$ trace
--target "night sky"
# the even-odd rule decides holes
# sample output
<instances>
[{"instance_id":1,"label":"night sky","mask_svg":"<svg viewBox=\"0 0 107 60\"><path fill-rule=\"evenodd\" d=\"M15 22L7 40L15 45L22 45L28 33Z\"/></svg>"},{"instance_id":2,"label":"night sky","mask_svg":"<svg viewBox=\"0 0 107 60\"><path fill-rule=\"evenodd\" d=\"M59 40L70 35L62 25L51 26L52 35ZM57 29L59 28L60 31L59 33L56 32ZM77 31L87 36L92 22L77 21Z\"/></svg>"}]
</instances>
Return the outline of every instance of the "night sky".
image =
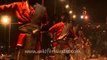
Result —
<instances>
[{"instance_id":1,"label":"night sky","mask_svg":"<svg viewBox=\"0 0 107 60\"><path fill-rule=\"evenodd\" d=\"M91 19L96 22L105 22L107 14L107 0L76 0L75 2L77 6L75 6L80 8L84 6L87 8L87 12L89 13ZM79 10L79 9L78 8L78 10Z\"/></svg>"},{"instance_id":2,"label":"night sky","mask_svg":"<svg viewBox=\"0 0 107 60\"><path fill-rule=\"evenodd\" d=\"M72 10L74 11L72 12L75 12L78 16L81 15L82 8L85 7L86 7L86 9L90 18L91 21L97 23L95 22L101 23L105 23L106 22L107 10L107 0L69 0L70 5ZM54 6L55 3L54 2L55 0L45 0L45 5L47 8L48 14L50 18L54 20L53 18L54 14L56 16L60 14L63 9L64 11L64 4L60 4L63 3L58 0L55 1L58 1L56 3L56 7L58 8L54 9L55 5ZM54 10L56 10L56 13L54 13Z\"/></svg>"}]
</instances>

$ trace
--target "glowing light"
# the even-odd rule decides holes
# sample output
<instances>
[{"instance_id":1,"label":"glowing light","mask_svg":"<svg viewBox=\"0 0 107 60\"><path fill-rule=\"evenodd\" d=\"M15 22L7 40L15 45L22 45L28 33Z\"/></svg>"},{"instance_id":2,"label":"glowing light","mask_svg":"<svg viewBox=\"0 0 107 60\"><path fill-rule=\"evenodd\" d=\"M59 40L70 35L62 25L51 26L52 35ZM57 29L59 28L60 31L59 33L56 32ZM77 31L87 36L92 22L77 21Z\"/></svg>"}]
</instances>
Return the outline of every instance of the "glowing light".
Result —
<instances>
[{"instance_id":1,"label":"glowing light","mask_svg":"<svg viewBox=\"0 0 107 60\"><path fill-rule=\"evenodd\" d=\"M70 9L69 14L72 14L74 12L71 10Z\"/></svg>"},{"instance_id":2,"label":"glowing light","mask_svg":"<svg viewBox=\"0 0 107 60\"><path fill-rule=\"evenodd\" d=\"M64 6L66 7L64 8L67 8L68 10L69 6L68 4Z\"/></svg>"},{"instance_id":3,"label":"glowing light","mask_svg":"<svg viewBox=\"0 0 107 60\"><path fill-rule=\"evenodd\" d=\"M74 20L76 17L76 15L73 15Z\"/></svg>"},{"instance_id":4,"label":"glowing light","mask_svg":"<svg viewBox=\"0 0 107 60\"><path fill-rule=\"evenodd\" d=\"M82 15L79 17L82 19L85 17Z\"/></svg>"},{"instance_id":5,"label":"glowing light","mask_svg":"<svg viewBox=\"0 0 107 60\"><path fill-rule=\"evenodd\" d=\"M83 17L86 19L88 19L88 16Z\"/></svg>"},{"instance_id":6,"label":"glowing light","mask_svg":"<svg viewBox=\"0 0 107 60\"><path fill-rule=\"evenodd\" d=\"M1 23L5 25L10 23L11 17L6 15L4 16L2 16L1 19Z\"/></svg>"}]
</instances>

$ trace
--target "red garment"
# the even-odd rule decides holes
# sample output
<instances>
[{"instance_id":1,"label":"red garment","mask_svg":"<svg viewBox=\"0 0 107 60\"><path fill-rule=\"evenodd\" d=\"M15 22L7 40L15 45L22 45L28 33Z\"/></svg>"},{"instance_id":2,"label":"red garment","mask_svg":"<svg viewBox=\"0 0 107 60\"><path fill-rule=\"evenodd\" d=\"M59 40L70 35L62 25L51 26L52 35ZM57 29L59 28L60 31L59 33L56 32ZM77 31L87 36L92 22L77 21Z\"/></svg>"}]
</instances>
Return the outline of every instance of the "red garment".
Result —
<instances>
[{"instance_id":1,"label":"red garment","mask_svg":"<svg viewBox=\"0 0 107 60\"><path fill-rule=\"evenodd\" d=\"M62 32L64 28L64 23L62 22L60 22L56 24L49 29L50 34L51 33L55 33L55 40L58 40L58 38Z\"/></svg>"},{"instance_id":2,"label":"red garment","mask_svg":"<svg viewBox=\"0 0 107 60\"><path fill-rule=\"evenodd\" d=\"M7 13L12 15L13 16L17 17L19 22L19 24L27 23L31 22L31 17L34 13L36 11L36 7L34 11L34 9L30 9L27 1L25 2L16 2L6 5L0 5L0 14L4 12L8 12ZM48 16L46 11L45 11L43 16L41 18L42 22L41 20L42 23L47 23L48 22L47 19L48 21Z\"/></svg>"},{"instance_id":3,"label":"red garment","mask_svg":"<svg viewBox=\"0 0 107 60\"><path fill-rule=\"evenodd\" d=\"M18 38L17 46L23 46L23 43L25 39L26 35L27 34L21 33L20 34Z\"/></svg>"},{"instance_id":4,"label":"red garment","mask_svg":"<svg viewBox=\"0 0 107 60\"><path fill-rule=\"evenodd\" d=\"M27 2L16 2L6 5L1 5L0 8L0 13L5 12L13 14L12 15L12 16L16 16L18 19L20 23L26 23L31 22L30 14L30 10Z\"/></svg>"},{"instance_id":5,"label":"red garment","mask_svg":"<svg viewBox=\"0 0 107 60\"><path fill-rule=\"evenodd\" d=\"M31 17L34 13L36 10L33 10L29 8L27 1L25 2L16 2L6 5L0 5L0 15L2 12L6 12L12 15L13 16L17 17L19 22L17 23L21 24L30 23L31 21ZM46 11L45 10L43 17L41 17L41 22L44 24L48 22L48 16ZM25 42L22 43L23 40L21 40L25 38L20 34L18 39L18 43L19 43L23 44ZM36 47L40 48L41 44L40 36L37 43L38 44L40 44Z\"/></svg>"},{"instance_id":6,"label":"red garment","mask_svg":"<svg viewBox=\"0 0 107 60\"><path fill-rule=\"evenodd\" d=\"M58 39L62 32L64 28L64 23L62 22L60 22L56 24L49 29L49 32L53 34L54 32L55 34L55 40L59 40ZM58 45L58 44L59 43L55 42L52 44L54 47Z\"/></svg>"},{"instance_id":7,"label":"red garment","mask_svg":"<svg viewBox=\"0 0 107 60\"><path fill-rule=\"evenodd\" d=\"M61 35L63 31L64 32L63 30L66 28L63 27L65 27L65 23L61 22L60 22L56 24L49 29L49 32L53 34L55 33L55 40L60 40L58 39ZM72 26L69 22L69 27L67 28L66 29L68 29L68 33L70 33L66 36L68 37L72 37L70 38L74 37L74 34L72 28ZM54 47L58 45L57 41L56 43L55 41L53 44ZM67 47L67 45L63 45L66 47Z\"/></svg>"}]
</instances>

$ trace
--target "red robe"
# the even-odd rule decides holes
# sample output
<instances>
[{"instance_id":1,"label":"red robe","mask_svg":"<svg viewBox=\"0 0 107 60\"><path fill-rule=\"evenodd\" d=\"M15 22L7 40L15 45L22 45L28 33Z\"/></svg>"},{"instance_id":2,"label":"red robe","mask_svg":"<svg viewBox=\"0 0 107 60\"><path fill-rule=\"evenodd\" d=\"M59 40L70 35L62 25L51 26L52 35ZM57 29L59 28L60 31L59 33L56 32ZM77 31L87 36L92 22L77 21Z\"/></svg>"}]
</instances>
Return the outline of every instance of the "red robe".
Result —
<instances>
[{"instance_id":1,"label":"red robe","mask_svg":"<svg viewBox=\"0 0 107 60\"><path fill-rule=\"evenodd\" d=\"M64 28L64 23L62 22L60 22L56 24L49 29L50 34L51 33L55 33L55 40L58 40L58 38L62 32Z\"/></svg>"},{"instance_id":2,"label":"red robe","mask_svg":"<svg viewBox=\"0 0 107 60\"><path fill-rule=\"evenodd\" d=\"M60 22L56 24L49 29L50 34L51 33L55 33L55 38L53 39L58 40L58 38L62 32L64 27L64 23L62 22ZM59 43L56 42L52 43L53 47L57 46L58 44Z\"/></svg>"},{"instance_id":3,"label":"red robe","mask_svg":"<svg viewBox=\"0 0 107 60\"><path fill-rule=\"evenodd\" d=\"M0 14L2 14L2 12L6 12L11 14L13 16L17 17L19 22L22 24L29 23L31 22L31 17L34 13L35 11L34 10L29 8L28 2L27 1L25 2L16 2L6 5L0 5ZM45 11L43 16L41 18L41 22L45 24L46 22L47 24L48 16L46 11ZM35 7L35 9L36 9L36 8Z\"/></svg>"},{"instance_id":4,"label":"red robe","mask_svg":"<svg viewBox=\"0 0 107 60\"><path fill-rule=\"evenodd\" d=\"M59 38L61 35L64 29L65 25L65 23L61 22L58 23L52 26L49 30L50 33L54 34L55 32L55 40L59 40ZM72 28L72 26L70 24L68 31L70 37L73 36L74 36ZM57 42L53 42L53 47L55 47L59 44ZM65 48L68 48L68 45L64 45Z\"/></svg>"},{"instance_id":5,"label":"red robe","mask_svg":"<svg viewBox=\"0 0 107 60\"><path fill-rule=\"evenodd\" d=\"M34 10L29 8L28 2L27 1L25 2L16 2L6 5L1 5L0 8L0 15L2 12L6 12L12 15L13 16L17 17L19 22L17 23L22 24L30 23L31 21L31 16L33 15L34 11ZM26 36L25 34L21 33L19 36L17 44L17 46L22 46L24 42L25 41L23 41ZM41 17L41 21L43 24L47 23L48 18L47 13L45 10L44 15L45 16ZM37 42L38 46L36 47L40 48L41 44L41 42L40 37Z\"/></svg>"}]
</instances>

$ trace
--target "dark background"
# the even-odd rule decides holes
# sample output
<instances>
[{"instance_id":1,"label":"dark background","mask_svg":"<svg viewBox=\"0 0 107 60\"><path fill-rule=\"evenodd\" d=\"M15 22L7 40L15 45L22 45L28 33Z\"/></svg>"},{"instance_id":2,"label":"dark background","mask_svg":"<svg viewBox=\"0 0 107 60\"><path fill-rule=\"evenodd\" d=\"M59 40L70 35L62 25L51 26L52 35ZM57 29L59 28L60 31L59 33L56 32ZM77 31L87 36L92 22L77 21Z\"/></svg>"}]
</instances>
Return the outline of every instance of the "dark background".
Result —
<instances>
[{"instance_id":1,"label":"dark background","mask_svg":"<svg viewBox=\"0 0 107 60\"><path fill-rule=\"evenodd\" d=\"M94 23L99 23L104 24L106 23L107 11L107 0L67 0L67 3L69 3L71 8L76 15L80 16L82 13L82 8L84 7L88 8L86 9L87 11L91 21ZM56 20L61 13L67 11L64 7L66 3L66 2L63 3L58 0L45 0L44 5L46 6L49 18L49 21L52 22ZM0 46L4 46L5 49L7 49L8 43L8 35L9 29L8 31L8 26L5 27L0 24ZM19 32L18 27L20 26L17 24L13 24L11 28L11 47L13 47L13 50L15 48ZM4 4L8 4L14 2L21 1L23 0L0 0L0 5ZM12 23L16 23L17 21L17 19L15 18L13 18L14 22L13 20ZM41 0L37 0L40 4L41 4ZM47 43L46 41L43 42ZM52 25L51 22L50 24ZM46 38L45 40L47 40Z\"/></svg>"}]
</instances>

